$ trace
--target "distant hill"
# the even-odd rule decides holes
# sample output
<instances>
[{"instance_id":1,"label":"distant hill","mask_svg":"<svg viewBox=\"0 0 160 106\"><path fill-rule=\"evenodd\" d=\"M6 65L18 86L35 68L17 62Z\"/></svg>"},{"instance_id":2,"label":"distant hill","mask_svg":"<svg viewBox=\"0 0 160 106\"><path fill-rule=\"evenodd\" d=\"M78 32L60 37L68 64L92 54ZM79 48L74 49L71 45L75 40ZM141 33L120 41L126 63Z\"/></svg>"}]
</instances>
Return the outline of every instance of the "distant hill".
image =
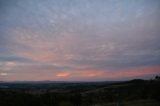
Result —
<instances>
[{"instance_id":1,"label":"distant hill","mask_svg":"<svg viewBox=\"0 0 160 106\"><path fill-rule=\"evenodd\" d=\"M92 82L61 82L47 81L29 82L1 82L0 85L0 106L118 106L116 105L123 106L160 106L160 95L159 97L160 91L160 81L158 80L149 80L133 79L135 80L125 81L114 81Z\"/></svg>"}]
</instances>

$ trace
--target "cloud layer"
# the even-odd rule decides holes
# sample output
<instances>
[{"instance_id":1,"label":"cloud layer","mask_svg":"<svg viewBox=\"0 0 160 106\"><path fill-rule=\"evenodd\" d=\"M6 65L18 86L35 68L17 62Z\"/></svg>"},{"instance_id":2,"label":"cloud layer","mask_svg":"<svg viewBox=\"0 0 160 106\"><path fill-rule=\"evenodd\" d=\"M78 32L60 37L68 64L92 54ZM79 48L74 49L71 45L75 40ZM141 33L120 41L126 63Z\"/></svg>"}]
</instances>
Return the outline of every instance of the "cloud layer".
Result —
<instances>
[{"instance_id":1,"label":"cloud layer","mask_svg":"<svg viewBox=\"0 0 160 106\"><path fill-rule=\"evenodd\" d=\"M39 0L26 0L28 1L19 0L9 1L1 0L0 3L0 57L0 80L123 80L140 77L145 78L149 78L156 74L160 74L160 47L159 43L160 35L160 21L159 23L160 15L159 11L160 7L160 3L159 0L130 0L132 1L124 0L120 1L116 0L73 0L56 0L52 1L46 0L47 1Z\"/></svg>"}]
</instances>

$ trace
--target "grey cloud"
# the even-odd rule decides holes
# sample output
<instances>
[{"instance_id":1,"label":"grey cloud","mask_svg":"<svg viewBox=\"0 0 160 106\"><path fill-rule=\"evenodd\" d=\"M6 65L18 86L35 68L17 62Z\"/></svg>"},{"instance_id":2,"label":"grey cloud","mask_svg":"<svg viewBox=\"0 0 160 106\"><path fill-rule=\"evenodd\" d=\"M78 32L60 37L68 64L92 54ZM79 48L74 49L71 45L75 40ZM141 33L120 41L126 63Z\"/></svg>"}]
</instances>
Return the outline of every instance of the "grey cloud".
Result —
<instances>
[{"instance_id":1,"label":"grey cloud","mask_svg":"<svg viewBox=\"0 0 160 106\"><path fill-rule=\"evenodd\" d=\"M129 1L125 0L121 1L115 0L61 0L60 1L56 0L51 1L49 0L17 0L9 2L2 0L0 2L0 34L0 62L5 62L14 61L18 63L17 67L13 67L13 72L31 72L35 70L39 71L47 70L50 72L59 70L63 71L70 70L76 71L82 69L101 69L105 70L110 69L121 69L134 67L149 66L160 65L160 47L159 43L160 37L160 29L159 31L160 23L159 21L160 17L160 4L159 0L133 0Z\"/></svg>"},{"instance_id":2,"label":"grey cloud","mask_svg":"<svg viewBox=\"0 0 160 106\"><path fill-rule=\"evenodd\" d=\"M26 63L31 62L33 61L26 58L18 56L12 55L0 55L0 61L3 62L13 61L16 62L21 62L24 63L22 62Z\"/></svg>"}]
</instances>

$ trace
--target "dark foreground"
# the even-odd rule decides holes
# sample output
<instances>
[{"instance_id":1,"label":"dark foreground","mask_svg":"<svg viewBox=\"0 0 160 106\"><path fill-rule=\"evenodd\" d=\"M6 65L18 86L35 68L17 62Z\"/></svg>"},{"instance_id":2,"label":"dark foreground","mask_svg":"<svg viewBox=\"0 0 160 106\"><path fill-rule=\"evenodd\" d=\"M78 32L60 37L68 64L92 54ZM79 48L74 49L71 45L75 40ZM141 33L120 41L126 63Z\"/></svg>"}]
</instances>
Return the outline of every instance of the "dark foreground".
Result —
<instances>
[{"instance_id":1,"label":"dark foreground","mask_svg":"<svg viewBox=\"0 0 160 106\"><path fill-rule=\"evenodd\" d=\"M0 106L160 106L160 80L153 80L146 81L142 80L134 80L126 82L100 82L84 83L80 82L74 83L70 83L60 82L62 83L54 82L40 82L35 83L37 82L9 83L1 82L0 85Z\"/></svg>"}]
</instances>

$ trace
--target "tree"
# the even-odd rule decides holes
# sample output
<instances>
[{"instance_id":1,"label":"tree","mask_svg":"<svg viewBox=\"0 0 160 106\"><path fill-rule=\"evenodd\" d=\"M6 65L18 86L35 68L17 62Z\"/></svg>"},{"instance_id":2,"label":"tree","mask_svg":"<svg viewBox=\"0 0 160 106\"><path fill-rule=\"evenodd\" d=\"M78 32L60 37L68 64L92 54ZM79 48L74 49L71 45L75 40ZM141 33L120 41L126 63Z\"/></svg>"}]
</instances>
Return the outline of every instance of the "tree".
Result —
<instances>
[{"instance_id":1,"label":"tree","mask_svg":"<svg viewBox=\"0 0 160 106\"><path fill-rule=\"evenodd\" d=\"M160 81L160 76L157 75L155 78L155 80Z\"/></svg>"}]
</instances>

